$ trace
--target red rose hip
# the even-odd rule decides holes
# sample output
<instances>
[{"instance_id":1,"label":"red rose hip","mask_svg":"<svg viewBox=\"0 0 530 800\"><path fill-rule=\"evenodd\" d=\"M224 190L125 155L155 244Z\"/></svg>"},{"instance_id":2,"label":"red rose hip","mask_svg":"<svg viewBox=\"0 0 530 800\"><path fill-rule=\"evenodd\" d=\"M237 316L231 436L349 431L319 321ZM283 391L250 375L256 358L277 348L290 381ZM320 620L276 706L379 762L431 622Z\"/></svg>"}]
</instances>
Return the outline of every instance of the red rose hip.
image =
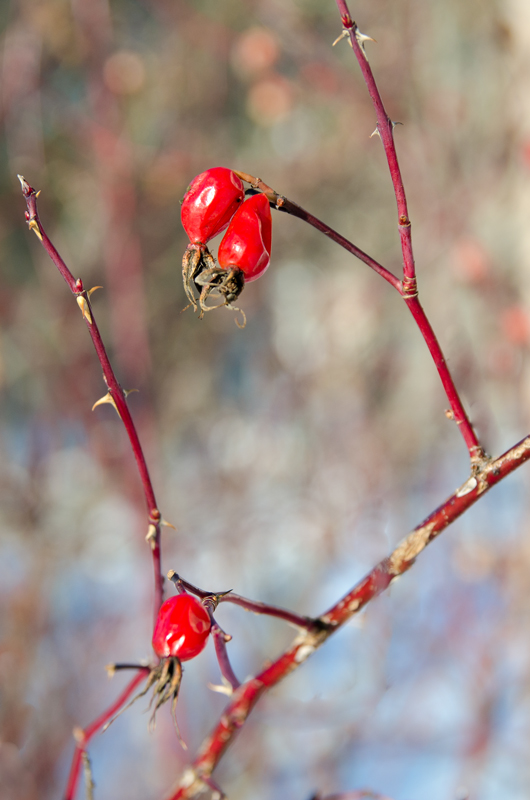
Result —
<instances>
[{"instance_id":1,"label":"red rose hip","mask_svg":"<svg viewBox=\"0 0 530 800\"><path fill-rule=\"evenodd\" d=\"M234 172L226 168L219 167L207 170L193 179L182 201L181 218L183 226L192 244L206 244L212 237L225 230L240 204L244 198L244 190L242 182Z\"/></svg>"},{"instance_id":2,"label":"red rose hip","mask_svg":"<svg viewBox=\"0 0 530 800\"><path fill-rule=\"evenodd\" d=\"M211 621L207 611L197 598L187 594L180 594L170 598L161 606L156 623L152 640L152 645L155 652L160 658L171 656L177 657L181 661L192 659L204 649L211 629Z\"/></svg>"},{"instance_id":3,"label":"red rose hip","mask_svg":"<svg viewBox=\"0 0 530 800\"><path fill-rule=\"evenodd\" d=\"M219 265L224 269L239 268L244 274L245 282L251 282L261 276L269 266L270 260L272 233L272 220L269 202L265 194L258 194L250 197L240 206L232 219L219 247L218 256Z\"/></svg>"}]
</instances>

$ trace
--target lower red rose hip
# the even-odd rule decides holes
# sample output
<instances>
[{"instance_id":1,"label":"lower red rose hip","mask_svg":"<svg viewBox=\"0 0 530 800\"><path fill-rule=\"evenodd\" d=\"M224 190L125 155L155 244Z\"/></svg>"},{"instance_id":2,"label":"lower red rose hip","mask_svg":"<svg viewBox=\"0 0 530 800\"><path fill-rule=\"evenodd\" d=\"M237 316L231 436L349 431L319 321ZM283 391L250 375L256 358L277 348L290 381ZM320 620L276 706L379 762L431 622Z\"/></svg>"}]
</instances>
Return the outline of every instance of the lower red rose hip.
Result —
<instances>
[{"instance_id":1,"label":"lower red rose hip","mask_svg":"<svg viewBox=\"0 0 530 800\"><path fill-rule=\"evenodd\" d=\"M257 194L246 200L238 209L231 221L227 231L220 244L218 254L219 265L224 269L238 268L244 273L245 283L255 280L263 274L269 265L271 248L272 232L272 220L269 202L265 194Z\"/></svg>"},{"instance_id":2,"label":"lower red rose hip","mask_svg":"<svg viewBox=\"0 0 530 800\"><path fill-rule=\"evenodd\" d=\"M187 594L180 594L170 598L161 606L156 623L152 640L152 645L155 652L160 658L175 656L181 661L192 659L204 649L211 629L211 621L207 611L197 598Z\"/></svg>"}]
</instances>

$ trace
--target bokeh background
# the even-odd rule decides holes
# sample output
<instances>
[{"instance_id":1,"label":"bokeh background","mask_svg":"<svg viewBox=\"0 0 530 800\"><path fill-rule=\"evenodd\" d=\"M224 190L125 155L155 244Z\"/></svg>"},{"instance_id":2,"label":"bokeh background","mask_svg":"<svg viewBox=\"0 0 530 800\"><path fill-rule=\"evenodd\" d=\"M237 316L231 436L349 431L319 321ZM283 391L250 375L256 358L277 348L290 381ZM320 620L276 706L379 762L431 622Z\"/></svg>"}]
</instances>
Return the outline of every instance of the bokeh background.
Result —
<instances>
[{"instance_id":1,"label":"bokeh background","mask_svg":"<svg viewBox=\"0 0 530 800\"><path fill-rule=\"evenodd\" d=\"M347 42L330 47L342 28L333 0L7 0L0 4L0 378L2 390L0 576L0 793L4 800L47 800L61 796L73 751L72 728L86 724L117 696L127 677L106 678L104 664L150 657L152 578L142 492L122 426L110 406L89 410L106 389L79 310L57 272L25 225L17 172L42 191L40 210L44 225L76 277L103 288L92 300L121 385L141 390L130 397L163 515L177 527L164 530L164 564L205 589L230 590L309 614L320 614L467 477L467 455L421 337L395 291L375 274L299 220L275 213L272 266L241 295L249 324L239 331L230 312L219 309L199 321L185 306L179 266L187 242L179 221L179 201L192 177L211 166L231 166L252 173L316 214L396 272L400 264L394 200L369 98ZM366 787L399 800L526 800L530 793L529 472L524 466L442 536L410 571L261 703L215 775L232 800L295 800ZM352 16L378 42L366 48L392 119L410 205L421 295L468 409L489 453L498 454L528 433L530 426L530 8L525 0L351 0ZM90 745L98 800L163 798L222 711L226 699L206 687L220 681L212 645L185 669L178 716L188 755L180 748L167 708L159 713L156 732L148 734L147 701L141 700ZM224 605L218 620L234 637L230 647L235 672L244 679L288 644L293 632L282 624Z\"/></svg>"}]
</instances>

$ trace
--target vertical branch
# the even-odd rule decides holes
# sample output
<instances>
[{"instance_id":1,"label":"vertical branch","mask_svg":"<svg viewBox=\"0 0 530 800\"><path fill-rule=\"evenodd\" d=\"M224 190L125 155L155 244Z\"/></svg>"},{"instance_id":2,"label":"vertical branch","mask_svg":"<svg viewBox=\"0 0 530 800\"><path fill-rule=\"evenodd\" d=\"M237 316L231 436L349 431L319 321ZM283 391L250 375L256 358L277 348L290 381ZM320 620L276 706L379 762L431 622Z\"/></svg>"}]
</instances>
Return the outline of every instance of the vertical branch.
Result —
<instances>
[{"instance_id":1,"label":"vertical branch","mask_svg":"<svg viewBox=\"0 0 530 800\"><path fill-rule=\"evenodd\" d=\"M91 290L85 290L81 279L75 279L44 230L39 218L37 208L38 193L27 183L23 177L19 176L23 194L27 203L26 219L29 228L34 231L75 297L86 324L100 363L108 393L95 404L108 403L114 406L126 430L136 462L146 501L148 517L148 531L147 538L152 550L155 586L154 619L156 619L163 598L163 578L161 572L161 558L160 527L163 521L157 506L155 495L142 447L130 412L126 400L126 393L119 384L111 365L94 316L90 301Z\"/></svg>"},{"instance_id":2,"label":"vertical branch","mask_svg":"<svg viewBox=\"0 0 530 800\"><path fill-rule=\"evenodd\" d=\"M343 36L347 36L359 65L376 113L377 121L376 131L380 137L383 145L389 169L397 205L399 230L403 262L403 279L400 291L428 347L439 374L452 411L453 417L459 428L469 452L472 472L480 469L486 458L485 452L465 411L442 351L429 321L418 299L418 290L412 244L411 227L404 187L395 146L393 132L395 124L390 119L385 108L372 71L364 50L364 42L370 38L360 32L358 27L351 17L346 0L336 0L343 26Z\"/></svg>"},{"instance_id":3,"label":"vertical branch","mask_svg":"<svg viewBox=\"0 0 530 800\"><path fill-rule=\"evenodd\" d=\"M390 173L395 195L398 213L398 221L403 259L403 275L405 280L415 281L415 267L412 247L411 228L405 192L393 136L394 123L389 118L385 108L370 66L364 51L364 41L370 38L360 33L356 24L351 18L348 7L345 0L336 0L345 32L348 32L350 42L358 62L375 109L377 120L377 126L376 130L382 141Z\"/></svg>"}]
</instances>

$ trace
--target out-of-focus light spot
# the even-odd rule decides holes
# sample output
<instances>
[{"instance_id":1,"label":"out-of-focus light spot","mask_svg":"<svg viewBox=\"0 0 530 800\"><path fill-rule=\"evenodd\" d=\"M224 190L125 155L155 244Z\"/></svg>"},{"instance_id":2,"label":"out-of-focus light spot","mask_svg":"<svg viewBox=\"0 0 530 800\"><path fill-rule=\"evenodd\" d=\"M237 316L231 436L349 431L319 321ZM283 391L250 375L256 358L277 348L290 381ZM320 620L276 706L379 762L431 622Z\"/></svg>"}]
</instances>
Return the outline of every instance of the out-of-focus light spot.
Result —
<instances>
[{"instance_id":1,"label":"out-of-focus light spot","mask_svg":"<svg viewBox=\"0 0 530 800\"><path fill-rule=\"evenodd\" d=\"M468 542L457 547L453 554L453 567L460 577L467 582L478 582L484 580L491 574L496 562L496 555L488 548L482 544Z\"/></svg>"},{"instance_id":2,"label":"out-of-focus light spot","mask_svg":"<svg viewBox=\"0 0 530 800\"><path fill-rule=\"evenodd\" d=\"M247 100L247 112L250 118L259 125L270 126L283 119L292 111L294 101L293 92L290 82L278 75L261 80L249 89Z\"/></svg>"},{"instance_id":3,"label":"out-of-focus light spot","mask_svg":"<svg viewBox=\"0 0 530 800\"><path fill-rule=\"evenodd\" d=\"M115 53L106 60L103 70L104 81L106 85L114 94L123 95L129 95L134 94L144 87L145 79L145 69L143 61L138 54L124 50Z\"/></svg>"},{"instance_id":4,"label":"out-of-focus light spot","mask_svg":"<svg viewBox=\"0 0 530 800\"><path fill-rule=\"evenodd\" d=\"M271 136L271 143L277 155L284 160L290 160L302 155L307 155L318 147L320 139L320 132L318 128L318 121L308 115L302 108L298 108L284 120L280 121L272 127Z\"/></svg>"},{"instance_id":5,"label":"out-of-focus light spot","mask_svg":"<svg viewBox=\"0 0 530 800\"><path fill-rule=\"evenodd\" d=\"M491 347L487 359L487 364L489 369L493 375L502 377L512 374L516 367L516 352L513 347L505 343L497 343Z\"/></svg>"},{"instance_id":6,"label":"out-of-focus light spot","mask_svg":"<svg viewBox=\"0 0 530 800\"><path fill-rule=\"evenodd\" d=\"M521 153L524 164L530 169L530 140L527 140L522 143L521 148Z\"/></svg>"},{"instance_id":7,"label":"out-of-focus light spot","mask_svg":"<svg viewBox=\"0 0 530 800\"><path fill-rule=\"evenodd\" d=\"M506 338L514 344L520 345L524 345L528 343L530 336L530 320L528 314L525 309L518 305L514 305L504 310L501 316L501 328Z\"/></svg>"},{"instance_id":8,"label":"out-of-focus light spot","mask_svg":"<svg viewBox=\"0 0 530 800\"><path fill-rule=\"evenodd\" d=\"M468 237L458 241L455 246L453 256L453 268L456 275L462 282L469 283L477 283L482 281L488 276L490 269L490 259L486 250L480 242L474 238Z\"/></svg>"},{"instance_id":9,"label":"out-of-focus light spot","mask_svg":"<svg viewBox=\"0 0 530 800\"><path fill-rule=\"evenodd\" d=\"M326 63L319 61L312 61L303 66L300 72L302 78L308 83L310 88L327 95L335 94L339 90L339 85L336 73Z\"/></svg>"},{"instance_id":10,"label":"out-of-focus light spot","mask_svg":"<svg viewBox=\"0 0 530 800\"><path fill-rule=\"evenodd\" d=\"M176 150L160 153L144 172L144 187L151 203L158 206L164 206L167 202L181 199L189 182L189 154Z\"/></svg>"},{"instance_id":11,"label":"out-of-focus light spot","mask_svg":"<svg viewBox=\"0 0 530 800\"><path fill-rule=\"evenodd\" d=\"M232 51L231 58L233 68L236 74L246 78L252 78L273 67L279 56L279 45L273 32L265 28L259 27L253 27L244 32L238 39Z\"/></svg>"}]
</instances>

